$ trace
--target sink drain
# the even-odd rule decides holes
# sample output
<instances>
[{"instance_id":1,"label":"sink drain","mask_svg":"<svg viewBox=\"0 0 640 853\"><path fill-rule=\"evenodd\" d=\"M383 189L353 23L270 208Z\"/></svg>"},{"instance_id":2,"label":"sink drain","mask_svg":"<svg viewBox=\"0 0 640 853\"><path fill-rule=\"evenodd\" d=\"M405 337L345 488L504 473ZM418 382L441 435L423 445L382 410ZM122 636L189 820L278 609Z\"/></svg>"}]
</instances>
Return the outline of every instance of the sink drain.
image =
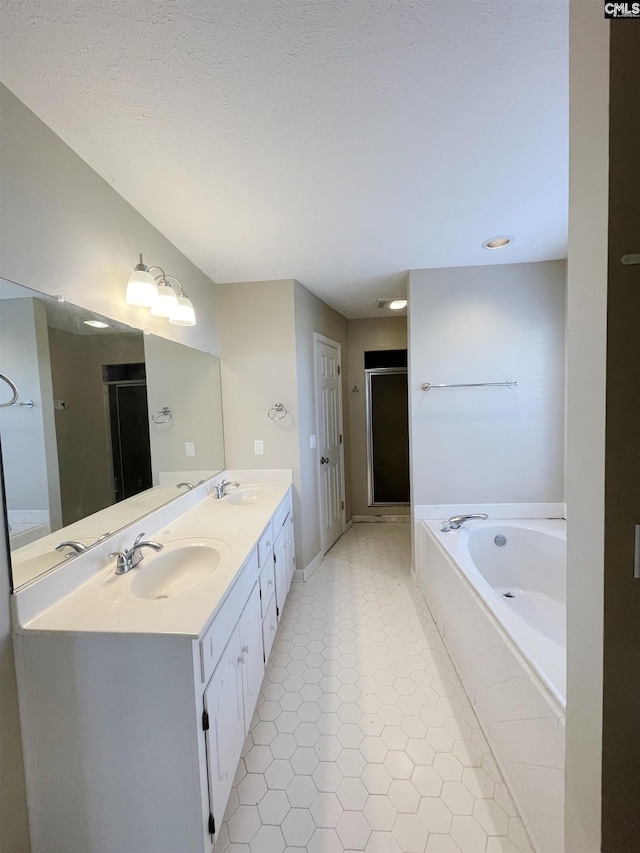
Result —
<instances>
[{"instance_id":1,"label":"sink drain","mask_svg":"<svg viewBox=\"0 0 640 853\"><path fill-rule=\"evenodd\" d=\"M157 597L156 595L156 600L167 599L168 599L169 596L165 595L158 595Z\"/></svg>"},{"instance_id":2,"label":"sink drain","mask_svg":"<svg viewBox=\"0 0 640 853\"><path fill-rule=\"evenodd\" d=\"M515 596L512 592L507 592L502 594L503 596L504 597L512 599L516 597Z\"/></svg>"},{"instance_id":3,"label":"sink drain","mask_svg":"<svg viewBox=\"0 0 640 853\"><path fill-rule=\"evenodd\" d=\"M506 536L502 534L497 534L494 539L494 543L499 547L502 547L506 545L507 541Z\"/></svg>"}]
</instances>

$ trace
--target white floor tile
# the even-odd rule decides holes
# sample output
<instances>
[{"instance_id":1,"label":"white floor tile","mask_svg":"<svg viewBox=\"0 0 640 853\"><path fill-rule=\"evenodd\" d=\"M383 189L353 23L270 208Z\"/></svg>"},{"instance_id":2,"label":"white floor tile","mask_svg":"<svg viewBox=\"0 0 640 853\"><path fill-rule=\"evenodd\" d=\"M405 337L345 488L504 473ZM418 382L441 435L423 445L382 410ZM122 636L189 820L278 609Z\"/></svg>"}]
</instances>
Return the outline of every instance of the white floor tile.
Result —
<instances>
[{"instance_id":1,"label":"white floor tile","mask_svg":"<svg viewBox=\"0 0 640 853\"><path fill-rule=\"evenodd\" d=\"M409 525L396 524L359 524L342 537L307 583L293 585L285 608L223 825L218 834L216 853L502 853L530 853L526 832L421 594L409 582Z\"/></svg>"}]
</instances>

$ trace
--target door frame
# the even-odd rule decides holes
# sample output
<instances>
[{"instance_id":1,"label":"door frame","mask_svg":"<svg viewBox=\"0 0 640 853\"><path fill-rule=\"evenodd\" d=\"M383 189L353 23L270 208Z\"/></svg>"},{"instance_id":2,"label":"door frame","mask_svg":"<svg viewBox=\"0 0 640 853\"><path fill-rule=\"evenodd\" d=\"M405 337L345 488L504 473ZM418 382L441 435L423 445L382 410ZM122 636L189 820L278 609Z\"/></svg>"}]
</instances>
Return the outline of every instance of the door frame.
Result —
<instances>
[{"instance_id":1,"label":"door frame","mask_svg":"<svg viewBox=\"0 0 640 853\"><path fill-rule=\"evenodd\" d=\"M410 502L374 502L374 495L373 470L373 427L371 413L371 375L405 374L408 380L408 367L389 367L387 368L369 368L365 370L365 407L366 423L367 445L367 485L368 507L375 507L392 506L405 507L410 506Z\"/></svg>"},{"instance_id":2,"label":"door frame","mask_svg":"<svg viewBox=\"0 0 640 853\"><path fill-rule=\"evenodd\" d=\"M314 331L313 336L314 393L314 400L316 439L316 467L317 491L321 516L320 534L322 555L324 556L334 543L327 546L324 533L325 526L324 519L324 507L322 496L321 480L317 473L319 464L320 452L318 437L320 433L320 413L318 403L319 398L318 389L318 345L322 344L337 349L339 372L338 415L339 419L339 429L342 440L340 444L339 465L339 476L340 480L342 533L346 532L346 508L345 469L344 452L345 442L343 412L343 378L342 349L340 343Z\"/></svg>"}]
</instances>

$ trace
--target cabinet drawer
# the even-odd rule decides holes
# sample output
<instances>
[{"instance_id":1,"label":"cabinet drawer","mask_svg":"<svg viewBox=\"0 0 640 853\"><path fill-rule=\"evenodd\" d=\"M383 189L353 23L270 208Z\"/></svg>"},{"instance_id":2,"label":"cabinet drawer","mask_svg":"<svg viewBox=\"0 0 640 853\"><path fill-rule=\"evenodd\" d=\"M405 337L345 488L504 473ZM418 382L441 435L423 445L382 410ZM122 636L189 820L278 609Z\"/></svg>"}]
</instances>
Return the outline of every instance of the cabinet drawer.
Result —
<instances>
[{"instance_id":1,"label":"cabinet drawer","mask_svg":"<svg viewBox=\"0 0 640 853\"><path fill-rule=\"evenodd\" d=\"M268 558L260 573L259 579L261 598L261 615L264 620L268 608L275 591L275 574L273 557L271 552L269 552Z\"/></svg>"},{"instance_id":2,"label":"cabinet drawer","mask_svg":"<svg viewBox=\"0 0 640 853\"><path fill-rule=\"evenodd\" d=\"M258 572L258 561L256 548L254 549L245 564L227 597L200 641L202 672L202 679L205 684L213 672L240 616L255 583Z\"/></svg>"},{"instance_id":3,"label":"cabinet drawer","mask_svg":"<svg viewBox=\"0 0 640 853\"><path fill-rule=\"evenodd\" d=\"M274 640L277 627L277 621L276 600L274 595L267 609L267 612L262 624L265 664L268 660Z\"/></svg>"},{"instance_id":4,"label":"cabinet drawer","mask_svg":"<svg viewBox=\"0 0 640 853\"><path fill-rule=\"evenodd\" d=\"M262 569L271 553L273 542L271 521L260 538L258 545L258 566Z\"/></svg>"},{"instance_id":5,"label":"cabinet drawer","mask_svg":"<svg viewBox=\"0 0 640 853\"><path fill-rule=\"evenodd\" d=\"M278 508L275 513L272 520L274 539L279 534L280 529L286 520L291 511L291 497L289 493L282 503Z\"/></svg>"}]
</instances>

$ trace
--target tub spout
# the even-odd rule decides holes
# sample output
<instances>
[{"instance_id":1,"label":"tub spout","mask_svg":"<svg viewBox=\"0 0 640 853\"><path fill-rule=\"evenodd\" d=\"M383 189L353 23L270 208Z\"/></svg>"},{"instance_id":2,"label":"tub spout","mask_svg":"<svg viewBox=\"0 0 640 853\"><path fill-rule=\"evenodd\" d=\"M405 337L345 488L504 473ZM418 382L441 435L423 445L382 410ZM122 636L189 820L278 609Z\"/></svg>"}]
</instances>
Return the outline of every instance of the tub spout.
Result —
<instances>
[{"instance_id":1,"label":"tub spout","mask_svg":"<svg viewBox=\"0 0 640 853\"><path fill-rule=\"evenodd\" d=\"M488 515L483 513L479 513L473 514L460 515L451 517L447 520L442 522L441 529L443 532L447 532L459 529L465 521L475 519L484 520L488 519Z\"/></svg>"}]
</instances>

